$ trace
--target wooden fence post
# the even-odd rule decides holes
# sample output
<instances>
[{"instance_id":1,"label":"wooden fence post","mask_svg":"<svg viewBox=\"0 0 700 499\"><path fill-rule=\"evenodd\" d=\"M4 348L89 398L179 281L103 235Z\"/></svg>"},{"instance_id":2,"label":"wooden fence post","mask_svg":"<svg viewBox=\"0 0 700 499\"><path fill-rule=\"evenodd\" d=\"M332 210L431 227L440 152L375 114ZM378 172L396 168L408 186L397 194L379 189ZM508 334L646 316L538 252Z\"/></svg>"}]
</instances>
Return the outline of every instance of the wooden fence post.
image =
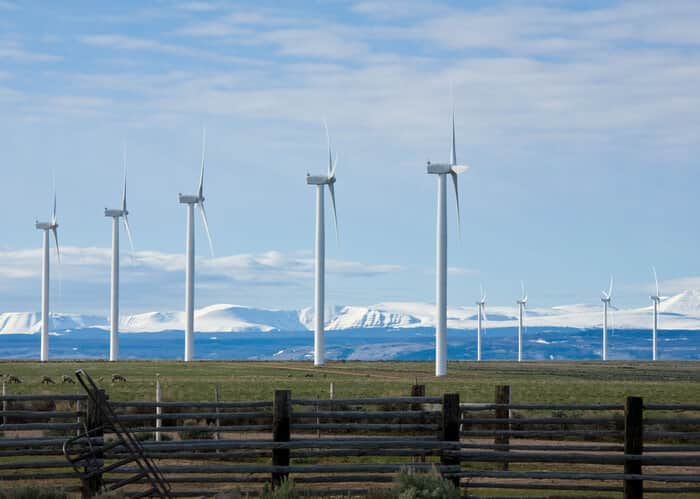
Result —
<instances>
[{"instance_id":1,"label":"wooden fence post","mask_svg":"<svg viewBox=\"0 0 700 499\"><path fill-rule=\"evenodd\" d=\"M104 390L96 390L87 400L86 422L87 436L91 439L103 439L104 437L102 414L97 405L105 403L108 397ZM102 473L89 476L83 480L83 484L82 497L87 498L94 497L100 493L103 484L102 479ZM104 456L101 451L97 451L94 456L96 460L96 467L102 467ZM85 467L85 473L91 473L96 470Z\"/></svg>"},{"instance_id":2,"label":"wooden fence post","mask_svg":"<svg viewBox=\"0 0 700 499\"><path fill-rule=\"evenodd\" d=\"M162 409L160 405L161 401L161 390L160 379L159 374L156 374L156 391L155 395L156 409L156 415L159 416L162 414ZM161 441L161 433L160 429L162 425L162 418L157 417L155 421L156 430L154 435L154 439L157 443Z\"/></svg>"},{"instance_id":3,"label":"wooden fence post","mask_svg":"<svg viewBox=\"0 0 700 499\"><path fill-rule=\"evenodd\" d=\"M510 385L497 385L495 392L495 404L511 404L511 389ZM496 434L494 438L495 450L503 452L508 452L509 448L509 443L510 437L506 434ZM506 408L495 408L495 417L498 419L509 419L510 415L510 410ZM497 425L497 430L506 431L510 429L510 424L506 423ZM507 471L509 468L509 463L505 460L502 464L502 470Z\"/></svg>"},{"instance_id":4,"label":"wooden fence post","mask_svg":"<svg viewBox=\"0 0 700 499\"><path fill-rule=\"evenodd\" d=\"M624 451L626 456L635 455L642 455L643 451L643 399L640 397L627 397L625 407L624 446ZM643 480L636 480L624 479L624 493L623 495L625 499L642 499L643 495ZM625 462L624 469L624 474L642 474L642 466L640 460L627 458Z\"/></svg>"},{"instance_id":5,"label":"wooden fence post","mask_svg":"<svg viewBox=\"0 0 700 499\"><path fill-rule=\"evenodd\" d=\"M414 384L411 388L410 397L425 397L425 385ZM417 403L410 404L410 411L418 411L422 409L422 404ZM426 460L424 455L420 455L418 456L414 456L412 460L414 462L419 462L423 463L427 461Z\"/></svg>"},{"instance_id":6,"label":"wooden fence post","mask_svg":"<svg viewBox=\"0 0 700 499\"><path fill-rule=\"evenodd\" d=\"M425 385L415 384L411 386L411 397L425 397ZM413 409L415 410L419 410L420 408L419 406L418 409Z\"/></svg>"},{"instance_id":7,"label":"wooden fence post","mask_svg":"<svg viewBox=\"0 0 700 499\"><path fill-rule=\"evenodd\" d=\"M217 417L215 421L217 428L216 432L214 434L214 439L216 440L220 440L220 433L218 429L221 425L219 416L218 415L220 411L219 405L220 399L219 386L217 383L215 386L215 393L214 393L216 405L215 412L217 413Z\"/></svg>"},{"instance_id":8,"label":"wooden fence post","mask_svg":"<svg viewBox=\"0 0 700 499\"><path fill-rule=\"evenodd\" d=\"M2 411L5 412L7 411L7 400L6 402L5 398L7 395L7 383L5 379L3 379L2 384L2 395L3 399L2 404ZM4 414L3 417L3 425L7 424L7 418Z\"/></svg>"},{"instance_id":9,"label":"wooden fence post","mask_svg":"<svg viewBox=\"0 0 700 499\"><path fill-rule=\"evenodd\" d=\"M459 428L460 410L459 393L443 394L442 411L441 438L442 442L458 442L460 439ZM441 460L441 465L445 466L454 465L460 466L460 458L454 455L454 449L450 449L449 452L442 451ZM451 480L458 491L460 487L460 478L452 478Z\"/></svg>"},{"instance_id":10,"label":"wooden fence post","mask_svg":"<svg viewBox=\"0 0 700 499\"><path fill-rule=\"evenodd\" d=\"M274 393L272 430L273 442L289 442L290 438L290 429L291 419L290 415L291 409L291 390L276 390ZM289 466L290 460L290 448L274 448L272 452L272 466ZM272 472L272 482L273 486L279 485L283 480L288 478L288 472Z\"/></svg>"}]
</instances>

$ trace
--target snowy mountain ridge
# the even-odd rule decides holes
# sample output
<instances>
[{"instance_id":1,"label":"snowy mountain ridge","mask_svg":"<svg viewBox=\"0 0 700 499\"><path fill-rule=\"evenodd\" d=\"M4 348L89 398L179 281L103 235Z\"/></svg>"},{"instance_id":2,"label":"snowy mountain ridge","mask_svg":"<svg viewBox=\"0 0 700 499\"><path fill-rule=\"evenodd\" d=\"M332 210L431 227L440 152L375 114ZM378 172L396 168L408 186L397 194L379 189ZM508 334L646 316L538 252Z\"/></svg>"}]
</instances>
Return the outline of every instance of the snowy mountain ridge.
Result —
<instances>
[{"instance_id":1,"label":"snowy mountain ridge","mask_svg":"<svg viewBox=\"0 0 700 499\"><path fill-rule=\"evenodd\" d=\"M302 331L312 329L313 311L310 307L299 310L271 310L227 304L216 304L195 311L195 327L197 331L225 333L246 332ZM432 327L434 323L434 304L407 302L387 302L369 306L346 306L334 308L326 317L326 329L341 330L365 328L402 329L420 327ZM574 304L553 307L528 309L525 316L525 325L533 327L554 327L601 328L603 317L601 305ZM659 328L664 329L679 329L700 330L700 290L690 290L664 299L659 308ZM184 329L184 311L155 311L122 317L120 331L124 333L154 332ZM0 312L0 334L25 333L38 333L41 327L41 314L36 312ZM51 314L50 329L55 332L90 328L109 329L108 319L102 316L71 314ZM628 329L642 329L650 327L652 319L652 306L610 311L609 322L611 328ZM484 327L516 327L518 320L518 309L514 306L492 306L487 305ZM448 327L455 329L472 329L476 327L477 313L476 306L448 307Z\"/></svg>"}]
</instances>

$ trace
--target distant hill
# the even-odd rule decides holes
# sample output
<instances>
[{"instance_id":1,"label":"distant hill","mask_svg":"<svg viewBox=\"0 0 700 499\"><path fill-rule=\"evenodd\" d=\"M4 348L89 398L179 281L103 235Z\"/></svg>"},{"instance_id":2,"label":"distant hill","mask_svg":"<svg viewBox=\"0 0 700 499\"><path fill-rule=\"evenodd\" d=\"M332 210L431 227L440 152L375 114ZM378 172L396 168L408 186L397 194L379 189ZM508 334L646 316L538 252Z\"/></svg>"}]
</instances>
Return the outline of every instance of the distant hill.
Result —
<instances>
[{"instance_id":1,"label":"distant hill","mask_svg":"<svg viewBox=\"0 0 700 499\"><path fill-rule=\"evenodd\" d=\"M247 332L301 331L312 329L313 310L309 308L298 310L271 310L227 304L216 304L195 311L195 327L196 331L225 333ZM434 305L427 303L403 302L388 302L369 306L349 306L337 307L326 316L327 330L368 329L399 329L434 326ZM574 304L553 307L527 309L524 324L535 327L601 328L603 318L601 305ZM700 329L700 290L690 290L664 299L660 306L659 328L664 329ZM153 332L184 329L184 311L155 311L122 317L120 331L126 333ZM645 307L610 311L609 326L613 329L650 329L652 318L652 304ZM71 314L51 314L50 330L62 332L80 329L109 327L106 316ZM39 332L41 315L36 312L0 312L0 334ZM513 327L517 325L518 311L516 307L490 307L487 303L485 327ZM448 308L448 327L455 329L472 329L476 327L477 312L475 306L463 307Z\"/></svg>"}]
</instances>

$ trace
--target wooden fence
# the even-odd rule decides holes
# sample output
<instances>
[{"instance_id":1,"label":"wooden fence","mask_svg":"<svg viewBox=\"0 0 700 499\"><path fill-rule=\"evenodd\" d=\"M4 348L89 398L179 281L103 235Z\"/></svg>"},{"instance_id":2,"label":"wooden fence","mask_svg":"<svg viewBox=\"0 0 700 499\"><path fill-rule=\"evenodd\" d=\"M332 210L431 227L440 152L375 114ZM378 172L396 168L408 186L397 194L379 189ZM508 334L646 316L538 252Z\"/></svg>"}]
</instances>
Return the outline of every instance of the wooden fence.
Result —
<instances>
[{"instance_id":1,"label":"wooden fence","mask_svg":"<svg viewBox=\"0 0 700 499\"><path fill-rule=\"evenodd\" d=\"M412 396L357 399L295 399L290 391L276 391L272 401L151 402L111 401L120 421L136 434L173 487L174 496L206 496L237 487L255 493L266 483L277 483L288 475L311 494L366 494L369 489L392 481L400 469L428 470L434 468L461 487L463 497L498 494L511 497L522 491L541 491L545 498L556 491L558 497L613 497L640 498L644 494L697 497L700 492L700 405L646 404L641 398L629 397L621 405L537 404L511 403L510 387L497 387L493 403L460 403L459 395L425 396L425 387L412 387ZM124 448L109 444L115 440L108 433L93 443L104 448L104 463L115 463L114 469L86 483L80 483L62 455L63 442L87 426L99 425L84 395L3 395L0 416L0 483L43 482L91 495L102 484L114 484L135 472L133 468L116 466L126 456Z\"/></svg>"}]
</instances>

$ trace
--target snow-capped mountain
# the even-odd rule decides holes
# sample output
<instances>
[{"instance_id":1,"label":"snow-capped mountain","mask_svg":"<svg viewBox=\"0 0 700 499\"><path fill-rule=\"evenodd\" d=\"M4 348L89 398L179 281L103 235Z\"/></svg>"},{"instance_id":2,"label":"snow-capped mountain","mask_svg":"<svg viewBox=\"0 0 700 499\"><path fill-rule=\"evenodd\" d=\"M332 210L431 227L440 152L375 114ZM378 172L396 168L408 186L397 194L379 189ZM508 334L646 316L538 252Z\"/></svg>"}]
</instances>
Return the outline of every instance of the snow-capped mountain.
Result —
<instances>
[{"instance_id":1,"label":"snow-capped mountain","mask_svg":"<svg viewBox=\"0 0 700 499\"><path fill-rule=\"evenodd\" d=\"M8 313L0 313L0 334L5 333L35 333L41 331L41 313L37 312L12 312ZM108 318L91 315L67 314L51 314L49 321L49 326L51 330L63 331L75 329L83 329L93 327L108 327Z\"/></svg>"},{"instance_id":2,"label":"snow-capped mountain","mask_svg":"<svg viewBox=\"0 0 700 499\"><path fill-rule=\"evenodd\" d=\"M262 332L311 330L313 321L313 309L289 310L270 310L219 303L195 311L195 327L198 332ZM401 329L434 326L434 305L427 303L403 302L387 302L369 306L352 306L336 307L327 314L326 326L327 330L343 330L361 328ZM597 328L602 326L602 305L573 304L546 308L531 308L526 311L525 324L530 327L554 327ZM666 330L675 329L700 330L700 290L691 290L663 299L659 309L659 327ZM123 317L120 330L125 333L152 332L184 329L184 312L178 311L161 312L157 311ZM650 327L652 318L652 305L644 307L609 311L609 324L612 329L645 329ZM20 313L0 313L0 333L37 333L40 329L40 314L33 312ZM51 330L58 331L91 328L108 328L107 318L93 315L53 314L51 318ZM486 327L516 327L518 320L518 311L516 307L487 306ZM477 311L475 307L448 307L448 327L454 329L472 329L476 327Z\"/></svg>"}]
</instances>

